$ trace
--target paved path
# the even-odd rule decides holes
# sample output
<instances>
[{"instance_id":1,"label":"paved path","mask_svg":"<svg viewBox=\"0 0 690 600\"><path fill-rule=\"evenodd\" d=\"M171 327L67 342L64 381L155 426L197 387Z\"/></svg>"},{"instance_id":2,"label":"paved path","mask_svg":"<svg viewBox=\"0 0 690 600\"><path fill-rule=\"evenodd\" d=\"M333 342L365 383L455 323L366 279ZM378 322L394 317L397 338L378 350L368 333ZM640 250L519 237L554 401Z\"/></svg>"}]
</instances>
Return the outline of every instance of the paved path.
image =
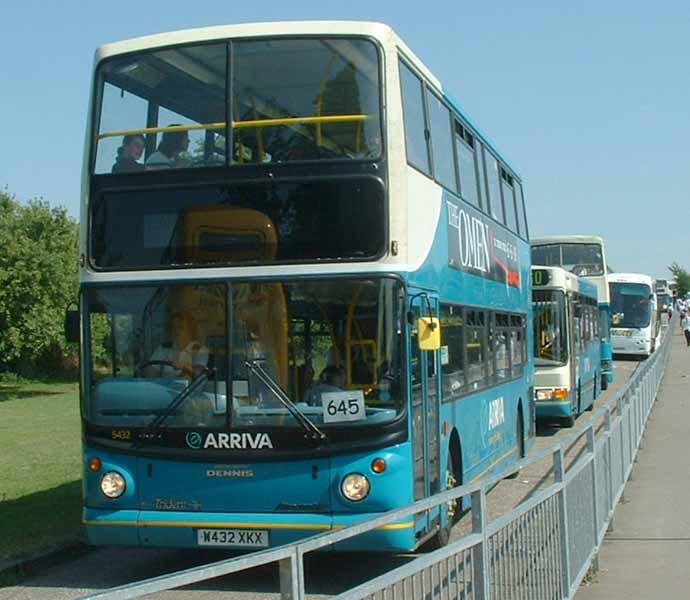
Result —
<instances>
[{"instance_id":1,"label":"paved path","mask_svg":"<svg viewBox=\"0 0 690 600\"><path fill-rule=\"evenodd\" d=\"M651 414L643 449L638 454L638 462L633 468L633 479L626 485L624 502L617 507L614 516L614 530L607 535L600 554L600 570L589 585L582 586L576 596L576 600L649 600L687 600L690 596L690 353L676 321L673 322L671 358L655 406Z\"/></svg>"}]
</instances>

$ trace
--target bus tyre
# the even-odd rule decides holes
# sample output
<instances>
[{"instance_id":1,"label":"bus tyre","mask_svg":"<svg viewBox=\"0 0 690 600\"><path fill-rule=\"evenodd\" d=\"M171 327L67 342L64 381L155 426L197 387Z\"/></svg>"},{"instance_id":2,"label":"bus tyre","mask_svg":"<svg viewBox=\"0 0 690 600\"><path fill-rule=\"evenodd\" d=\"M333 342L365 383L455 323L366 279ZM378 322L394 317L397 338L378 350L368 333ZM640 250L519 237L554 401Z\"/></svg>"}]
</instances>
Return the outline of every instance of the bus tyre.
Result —
<instances>
[{"instance_id":1,"label":"bus tyre","mask_svg":"<svg viewBox=\"0 0 690 600\"><path fill-rule=\"evenodd\" d=\"M603 391L608 389L608 377L607 375L603 375L601 376L600 387L600 391Z\"/></svg>"}]
</instances>

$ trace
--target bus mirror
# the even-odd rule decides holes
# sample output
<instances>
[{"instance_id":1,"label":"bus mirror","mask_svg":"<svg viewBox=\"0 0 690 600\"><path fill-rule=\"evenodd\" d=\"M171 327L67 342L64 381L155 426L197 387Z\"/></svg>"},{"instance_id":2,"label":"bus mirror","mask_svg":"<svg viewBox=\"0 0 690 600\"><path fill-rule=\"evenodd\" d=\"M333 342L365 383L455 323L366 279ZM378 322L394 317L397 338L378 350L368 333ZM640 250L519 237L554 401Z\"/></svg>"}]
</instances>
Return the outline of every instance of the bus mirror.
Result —
<instances>
[{"instance_id":1,"label":"bus mirror","mask_svg":"<svg viewBox=\"0 0 690 600\"><path fill-rule=\"evenodd\" d=\"M440 326L439 319L434 317L420 317L417 322L419 346L420 350L439 350L441 343Z\"/></svg>"},{"instance_id":2,"label":"bus mirror","mask_svg":"<svg viewBox=\"0 0 690 600\"><path fill-rule=\"evenodd\" d=\"M68 308L65 315L65 321L64 325L65 329L65 337L68 342L77 343L80 341L79 328L80 323L79 312L78 310Z\"/></svg>"}]
</instances>

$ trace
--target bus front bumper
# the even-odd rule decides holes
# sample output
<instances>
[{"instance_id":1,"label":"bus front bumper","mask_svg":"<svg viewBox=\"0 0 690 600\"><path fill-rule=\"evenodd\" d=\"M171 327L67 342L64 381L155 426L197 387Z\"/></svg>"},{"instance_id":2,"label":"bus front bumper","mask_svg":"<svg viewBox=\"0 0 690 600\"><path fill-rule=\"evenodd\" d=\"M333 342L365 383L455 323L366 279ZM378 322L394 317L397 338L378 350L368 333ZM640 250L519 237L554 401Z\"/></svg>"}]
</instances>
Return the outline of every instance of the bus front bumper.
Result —
<instances>
[{"instance_id":1,"label":"bus front bumper","mask_svg":"<svg viewBox=\"0 0 690 600\"><path fill-rule=\"evenodd\" d=\"M571 401L568 399L563 400L536 401L536 415L537 419L561 417L568 417L573 413Z\"/></svg>"},{"instance_id":2,"label":"bus front bumper","mask_svg":"<svg viewBox=\"0 0 690 600\"><path fill-rule=\"evenodd\" d=\"M380 515L376 513L341 515L298 513L216 513L161 511L113 510L85 508L83 516L88 542L93 545L111 545L180 548L204 548L226 550L253 551L295 542L322 533L343 528ZM416 545L414 521L409 518L400 522L387 525L324 549L342 551L362 550L395 552L413 550ZM229 543L230 538L239 540L238 544Z\"/></svg>"},{"instance_id":3,"label":"bus front bumper","mask_svg":"<svg viewBox=\"0 0 690 600\"><path fill-rule=\"evenodd\" d=\"M624 355L649 356L651 352L651 340L640 338L626 338L622 339L617 339L613 341L613 351L614 355Z\"/></svg>"}]
</instances>

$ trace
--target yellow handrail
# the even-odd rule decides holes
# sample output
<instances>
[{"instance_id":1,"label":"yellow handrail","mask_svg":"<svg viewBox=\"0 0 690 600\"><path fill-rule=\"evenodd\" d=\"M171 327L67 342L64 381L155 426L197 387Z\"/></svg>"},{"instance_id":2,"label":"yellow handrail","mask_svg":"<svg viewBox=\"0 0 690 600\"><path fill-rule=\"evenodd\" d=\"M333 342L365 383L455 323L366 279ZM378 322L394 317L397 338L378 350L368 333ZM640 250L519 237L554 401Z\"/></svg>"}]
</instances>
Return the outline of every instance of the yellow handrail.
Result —
<instances>
[{"instance_id":1,"label":"yellow handrail","mask_svg":"<svg viewBox=\"0 0 690 600\"><path fill-rule=\"evenodd\" d=\"M192 125L168 126L162 127L152 127L136 129L111 131L96 135L98 140L111 137L116 137L130 135L142 135L151 133L166 132L176 132L198 130L218 129L225 128L226 122L213 123Z\"/></svg>"},{"instance_id":2,"label":"yellow handrail","mask_svg":"<svg viewBox=\"0 0 690 600\"><path fill-rule=\"evenodd\" d=\"M292 117L238 121L232 121L232 129L259 128L286 125L316 123L362 122L371 118L369 115L359 114L357 115L340 115L318 116ZM105 132L97 135L97 140L112 137L117 137L129 135L142 135L151 133L219 129L226 127L226 122L217 122L204 124L155 127Z\"/></svg>"}]
</instances>

